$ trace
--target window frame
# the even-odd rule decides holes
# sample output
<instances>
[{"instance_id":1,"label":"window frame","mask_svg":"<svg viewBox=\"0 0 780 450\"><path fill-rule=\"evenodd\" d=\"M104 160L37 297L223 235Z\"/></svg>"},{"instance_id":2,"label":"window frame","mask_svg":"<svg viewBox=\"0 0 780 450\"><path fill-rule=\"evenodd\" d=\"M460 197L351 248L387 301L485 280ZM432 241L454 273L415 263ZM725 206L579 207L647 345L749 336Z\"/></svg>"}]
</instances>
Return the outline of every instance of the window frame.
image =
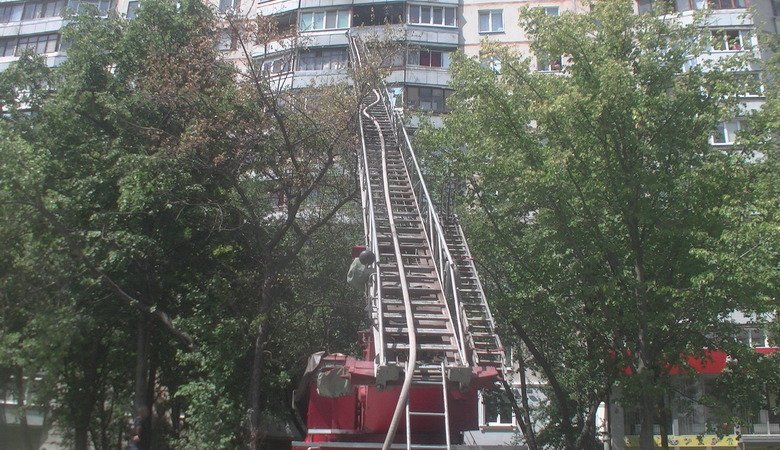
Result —
<instances>
[{"instance_id":1,"label":"window frame","mask_svg":"<svg viewBox=\"0 0 780 450\"><path fill-rule=\"evenodd\" d=\"M33 48L35 53L39 55L44 55L56 53L59 51L60 43L60 37L59 33L47 33L45 34L39 34L35 35L21 36L16 39L14 56L18 57L24 49ZM38 46L42 43L44 43L43 53L38 51ZM52 51L46 51L48 48L51 42L53 42L54 48Z\"/></svg>"},{"instance_id":2,"label":"window frame","mask_svg":"<svg viewBox=\"0 0 780 450\"><path fill-rule=\"evenodd\" d=\"M138 9L140 6L140 0L129 0L128 3L126 13L126 18L131 20L136 18Z\"/></svg>"},{"instance_id":3,"label":"window frame","mask_svg":"<svg viewBox=\"0 0 780 450\"><path fill-rule=\"evenodd\" d=\"M503 9L490 9L488 10L478 10L478 30L479 34L492 34L503 33L505 32L503 16ZM488 20L486 30L482 28L483 23L482 18L486 16ZM500 26L496 30L495 23L495 17L500 18Z\"/></svg>"},{"instance_id":4,"label":"window frame","mask_svg":"<svg viewBox=\"0 0 780 450\"><path fill-rule=\"evenodd\" d=\"M449 69L451 52L442 49L428 48L418 48L420 49L409 50L407 58L407 64L408 66L438 69ZM438 59L438 65L433 63ZM428 64L422 63L427 60Z\"/></svg>"},{"instance_id":5,"label":"window frame","mask_svg":"<svg viewBox=\"0 0 780 450\"><path fill-rule=\"evenodd\" d=\"M536 55L536 59L537 69L538 72L553 73L560 73L563 69L563 64L562 57L554 58L548 56L542 55Z\"/></svg>"},{"instance_id":6,"label":"window frame","mask_svg":"<svg viewBox=\"0 0 780 450\"><path fill-rule=\"evenodd\" d=\"M453 90L439 87L419 85L407 86L404 92L404 102L406 107L412 110L425 111L436 114L448 113L450 110L447 104L447 100L453 92ZM434 108L438 104L442 106L439 108ZM414 96L411 92L415 92Z\"/></svg>"},{"instance_id":7,"label":"window frame","mask_svg":"<svg viewBox=\"0 0 780 450\"><path fill-rule=\"evenodd\" d=\"M744 9L749 8L750 4L749 0L707 0L705 4L707 9L717 10L736 9Z\"/></svg>"},{"instance_id":8,"label":"window frame","mask_svg":"<svg viewBox=\"0 0 780 450\"><path fill-rule=\"evenodd\" d=\"M735 119L727 121L723 121L717 124L715 129L710 136L709 141L710 145L717 146L734 146L737 142L737 136L744 127L743 121L739 119Z\"/></svg>"},{"instance_id":9,"label":"window frame","mask_svg":"<svg viewBox=\"0 0 780 450\"><path fill-rule=\"evenodd\" d=\"M734 52L751 50L753 47L753 34L750 29L744 28L722 28L711 30L710 34L711 38L709 52ZM733 33L736 33L736 37L739 41L733 41ZM718 43L716 48L716 43Z\"/></svg>"},{"instance_id":10,"label":"window frame","mask_svg":"<svg viewBox=\"0 0 780 450\"><path fill-rule=\"evenodd\" d=\"M457 27L457 8L453 6L434 5L422 4L409 4L407 7L407 13L406 17L408 25L429 26L444 27L453 28ZM440 20L436 20L437 16L436 10L440 10Z\"/></svg>"},{"instance_id":11,"label":"window frame","mask_svg":"<svg viewBox=\"0 0 780 450\"><path fill-rule=\"evenodd\" d=\"M17 37L8 37L6 38L0 38L0 57L15 57L16 53L17 41Z\"/></svg>"},{"instance_id":12,"label":"window frame","mask_svg":"<svg viewBox=\"0 0 780 450\"><path fill-rule=\"evenodd\" d=\"M223 13L234 11L238 11L240 8L240 0L220 0L218 4L218 10Z\"/></svg>"},{"instance_id":13,"label":"window frame","mask_svg":"<svg viewBox=\"0 0 780 450\"><path fill-rule=\"evenodd\" d=\"M518 426L517 418L510 405L509 411L510 417L508 421L504 421L498 409L496 416L498 421L488 421L488 406L485 402L485 397L484 393L485 389L480 389L478 392L478 425L480 429L516 429ZM505 395L503 389L497 387L496 390L500 395ZM519 392L517 388L513 388L514 393L518 399L519 397Z\"/></svg>"},{"instance_id":14,"label":"window frame","mask_svg":"<svg viewBox=\"0 0 780 450\"><path fill-rule=\"evenodd\" d=\"M313 32L330 30L347 29L351 26L351 9L345 9L333 9L321 10L303 11L299 12L298 21L298 30L301 32ZM329 17L333 17L333 23L334 27L328 27ZM306 24L306 18L309 18L308 27ZM321 27L315 27L321 24Z\"/></svg>"},{"instance_id":15,"label":"window frame","mask_svg":"<svg viewBox=\"0 0 780 450\"><path fill-rule=\"evenodd\" d=\"M260 71L264 76L272 77L293 72L294 60L292 53L287 53L282 55L278 55L263 59L260 63Z\"/></svg>"},{"instance_id":16,"label":"window frame","mask_svg":"<svg viewBox=\"0 0 780 450\"><path fill-rule=\"evenodd\" d=\"M0 4L0 24L5 24L17 22L21 22L24 14L24 3L7 3L3 4Z\"/></svg>"},{"instance_id":17,"label":"window frame","mask_svg":"<svg viewBox=\"0 0 780 450\"><path fill-rule=\"evenodd\" d=\"M299 52L295 66L297 71L305 72L328 71L339 71L347 68L349 64L349 53L347 47L332 47L328 48L318 48ZM334 55L337 53L342 57L337 59L326 59L326 55ZM315 54L312 58L308 54ZM311 63L314 67L308 68ZM328 67L325 67L326 60Z\"/></svg>"},{"instance_id":18,"label":"window frame","mask_svg":"<svg viewBox=\"0 0 780 450\"><path fill-rule=\"evenodd\" d=\"M112 8L112 4L111 0L77 0L76 2L71 4L70 7L75 10L76 13L83 13L82 9L82 5L90 5L94 6L97 10L100 17L107 17Z\"/></svg>"}]
</instances>

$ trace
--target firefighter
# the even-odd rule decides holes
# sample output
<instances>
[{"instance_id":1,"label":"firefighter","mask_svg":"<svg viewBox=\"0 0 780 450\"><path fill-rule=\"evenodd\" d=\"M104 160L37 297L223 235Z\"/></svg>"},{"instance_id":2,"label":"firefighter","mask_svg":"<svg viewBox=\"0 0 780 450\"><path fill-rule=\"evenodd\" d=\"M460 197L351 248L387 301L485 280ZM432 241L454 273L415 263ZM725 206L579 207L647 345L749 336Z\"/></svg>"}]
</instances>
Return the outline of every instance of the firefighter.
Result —
<instances>
[{"instance_id":1,"label":"firefighter","mask_svg":"<svg viewBox=\"0 0 780 450\"><path fill-rule=\"evenodd\" d=\"M374 264L376 258L373 252L369 250L363 250L358 257L354 259L349 269L347 276L347 281L349 285L359 290L365 289L365 286L369 279L372 269L369 267Z\"/></svg>"}]
</instances>

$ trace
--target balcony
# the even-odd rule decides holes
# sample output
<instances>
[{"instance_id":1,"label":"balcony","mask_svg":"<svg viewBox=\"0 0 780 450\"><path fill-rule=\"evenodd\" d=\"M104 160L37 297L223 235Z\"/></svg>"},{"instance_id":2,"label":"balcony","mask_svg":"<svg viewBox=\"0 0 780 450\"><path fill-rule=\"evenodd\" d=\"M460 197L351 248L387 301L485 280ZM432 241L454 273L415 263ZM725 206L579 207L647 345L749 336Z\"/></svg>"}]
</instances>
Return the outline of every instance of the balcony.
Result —
<instances>
[{"instance_id":1,"label":"balcony","mask_svg":"<svg viewBox=\"0 0 780 450\"><path fill-rule=\"evenodd\" d=\"M745 443L752 442L760 443L775 442L780 443L780 412L772 413L766 410L762 410L747 427L742 427L743 439Z\"/></svg>"}]
</instances>

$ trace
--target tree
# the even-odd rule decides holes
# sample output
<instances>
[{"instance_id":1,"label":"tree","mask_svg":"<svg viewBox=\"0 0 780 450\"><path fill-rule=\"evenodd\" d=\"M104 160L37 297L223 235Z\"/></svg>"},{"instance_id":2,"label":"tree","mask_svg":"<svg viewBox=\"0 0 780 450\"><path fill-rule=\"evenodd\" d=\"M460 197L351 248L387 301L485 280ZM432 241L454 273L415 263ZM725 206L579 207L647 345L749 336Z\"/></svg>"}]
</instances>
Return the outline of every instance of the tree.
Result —
<instances>
[{"instance_id":1,"label":"tree","mask_svg":"<svg viewBox=\"0 0 780 450\"><path fill-rule=\"evenodd\" d=\"M106 448L116 430L122 440L126 392L133 392L135 407L153 407L155 449L176 438L189 448L261 447L262 415L279 408L277 390L287 389L296 370L305 347L286 345L298 327L285 328L279 314L300 315L301 303L323 302L314 316L324 322L334 319L331 305L347 303L344 289L329 297L317 293L312 280L340 270L313 257L310 250L338 240L321 232L331 230L343 240L355 223L332 226L340 210L356 198L355 119L360 93L342 85L285 92L277 90L248 55L241 72L217 51L218 28L227 26L199 1L150 1L139 9L137 20L101 19L88 14L75 17L66 35L71 40L67 63L51 72L37 61L37 71L10 71L0 79L7 120L3 124L0 184L4 239L18 240L18 257L3 261L3 282L20 284L12 292L19 297L34 287L30 266L51 267L52 289L29 299L29 306L3 296L3 306L14 312L2 326L12 333L1 349L17 355L19 345L46 346L45 332L59 330L57 351L12 364L42 369L52 396L63 409L60 420L73 434L74 448ZM328 246L316 256L348 263L348 250ZM85 386L98 386L93 396L78 396ZM259 23L246 25L246 31L260 37ZM179 418L185 410L189 427L182 433ZM322 335L295 343L322 343ZM159 423L168 414L172 423Z\"/></svg>"},{"instance_id":2,"label":"tree","mask_svg":"<svg viewBox=\"0 0 780 450\"><path fill-rule=\"evenodd\" d=\"M443 135L432 139L446 143L445 159L469 185L461 212L466 216L473 249L483 262L490 294L505 330L510 331L531 365L546 377L551 395L550 424L539 436L540 444L556 448L595 448L595 411L615 386L621 387L623 402L639 405L641 413L641 447L652 448L652 426L669 407L660 402L667 388L669 366L686 364L688 355L701 355L702 348L720 345L713 333L722 329L722 318L733 310L756 311L770 310L777 293L776 241L764 215L750 208L764 194L751 184L753 172L764 163L751 160L740 148L724 151L709 145L709 137L717 122L735 116L741 79L733 73L745 62L734 57L708 66L690 64L691 57L705 50L708 38L697 23L686 27L677 21L633 14L631 3L620 0L595 2L591 14L547 16L541 11L525 10L521 19L536 55L561 55L565 66L561 76L530 71L530 61L497 46L485 52L502 60L500 73L460 55L453 62L454 110L445 120Z\"/></svg>"}]
</instances>

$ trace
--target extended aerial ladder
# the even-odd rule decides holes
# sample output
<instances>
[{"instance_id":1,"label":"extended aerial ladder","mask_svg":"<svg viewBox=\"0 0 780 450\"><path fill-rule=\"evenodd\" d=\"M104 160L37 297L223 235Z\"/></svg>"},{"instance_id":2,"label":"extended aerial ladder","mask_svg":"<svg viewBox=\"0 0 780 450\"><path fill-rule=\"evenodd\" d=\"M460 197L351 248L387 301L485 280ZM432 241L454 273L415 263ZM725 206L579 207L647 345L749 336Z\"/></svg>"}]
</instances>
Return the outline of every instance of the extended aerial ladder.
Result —
<instances>
[{"instance_id":1,"label":"extended aerial ladder","mask_svg":"<svg viewBox=\"0 0 780 450\"><path fill-rule=\"evenodd\" d=\"M372 327L364 333L362 360L341 355L315 354L297 396L299 403L306 404L308 433L305 442L294 443L294 449L335 448L451 449L463 430L477 429L477 389L492 386L502 374L506 361L473 261L457 218L453 214L438 217L399 112L392 107L385 86L379 86L362 102L360 114L361 149L360 174L366 246L378 256L367 290ZM351 63L361 66L367 48L357 36L350 35Z\"/></svg>"}]
</instances>

